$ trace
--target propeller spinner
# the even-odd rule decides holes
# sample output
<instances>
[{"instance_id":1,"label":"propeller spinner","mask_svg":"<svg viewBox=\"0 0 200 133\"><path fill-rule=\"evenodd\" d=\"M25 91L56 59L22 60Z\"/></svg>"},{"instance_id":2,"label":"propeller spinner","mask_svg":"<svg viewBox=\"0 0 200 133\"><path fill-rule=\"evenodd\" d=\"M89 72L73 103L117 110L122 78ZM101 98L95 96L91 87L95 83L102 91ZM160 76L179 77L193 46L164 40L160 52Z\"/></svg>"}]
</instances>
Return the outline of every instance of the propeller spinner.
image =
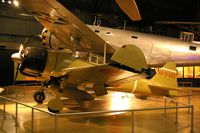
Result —
<instances>
[{"instance_id":1,"label":"propeller spinner","mask_svg":"<svg viewBox=\"0 0 200 133\"><path fill-rule=\"evenodd\" d=\"M23 45L20 45L19 52L17 53L12 54L11 56L12 60L18 64L21 64L23 60L23 52L24 50Z\"/></svg>"}]
</instances>

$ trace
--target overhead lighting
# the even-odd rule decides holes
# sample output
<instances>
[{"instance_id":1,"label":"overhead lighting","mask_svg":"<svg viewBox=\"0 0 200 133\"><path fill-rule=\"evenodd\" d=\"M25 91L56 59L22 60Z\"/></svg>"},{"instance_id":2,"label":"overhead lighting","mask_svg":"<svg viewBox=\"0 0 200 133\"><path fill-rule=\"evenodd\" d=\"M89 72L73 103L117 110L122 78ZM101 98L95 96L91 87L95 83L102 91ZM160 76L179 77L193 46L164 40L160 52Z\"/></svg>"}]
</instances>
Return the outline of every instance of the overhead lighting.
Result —
<instances>
[{"instance_id":1,"label":"overhead lighting","mask_svg":"<svg viewBox=\"0 0 200 133\"><path fill-rule=\"evenodd\" d=\"M24 13L22 13L19 15L27 17L31 17L32 15Z\"/></svg>"},{"instance_id":2,"label":"overhead lighting","mask_svg":"<svg viewBox=\"0 0 200 133\"><path fill-rule=\"evenodd\" d=\"M12 4L13 3L9 0L8 3L8 4Z\"/></svg>"},{"instance_id":3,"label":"overhead lighting","mask_svg":"<svg viewBox=\"0 0 200 133\"><path fill-rule=\"evenodd\" d=\"M5 0L1 0L2 3L5 3Z\"/></svg>"},{"instance_id":4,"label":"overhead lighting","mask_svg":"<svg viewBox=\"0 0 200 133\"><path fill-rule=\"evenodd\" d=\"M14 5L18 7L19 6L19 2L16 0L14 0L13 3Z\"/></svg>"}]
</instances>

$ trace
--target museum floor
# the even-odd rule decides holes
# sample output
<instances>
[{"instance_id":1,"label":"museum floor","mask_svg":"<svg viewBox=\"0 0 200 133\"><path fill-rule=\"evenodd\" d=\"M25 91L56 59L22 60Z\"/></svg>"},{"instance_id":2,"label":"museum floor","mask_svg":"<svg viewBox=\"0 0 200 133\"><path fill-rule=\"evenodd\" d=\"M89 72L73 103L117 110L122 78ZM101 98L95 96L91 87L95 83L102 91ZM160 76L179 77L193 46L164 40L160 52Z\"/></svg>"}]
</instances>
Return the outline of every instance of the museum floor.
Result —
<instances>
[{"instance_id":1,"label":"museum floor","mask_svg":"<svg viewBox=\"0 0 200 133\"><path fill-rule=\"evenodd\" d=\"M58 117L57 121L58 123L58 132L61 133L131 133L132 129L132 114L129 112L122 112L118 113L111 113L94 115L78 115L70 116ZM191 128L190 129L191 121L191 115L188 111L188 109L178 109L178 124L175 123L176 119L176 110L174 109L172 110L167 110L165 116L163 110L145 111L134 112L134 133L189 133ZM134 98L134 96L130 94L119 93L113 92L109 92L109 94L105 96L96 98L94 101L88 102L83 103L80 105L68 99L64 99L64 110L60 113L69 112L69 113L76 112L85 112L98 111L113 110L132 109L155 108L163 107L164 103L162 98L148 98L148 100L142 100ZM27 133L31 132L31 109L21 105L18 105L18 126L15 126L15 103L7 102L6 105L6 117L7 118L3 119L3 105L1 100L0 111L0 133ZM37 104L33 101L32 94L38 87L31 86L27 87L17 87L17 98L16 96L14 87L9 87L8 93L8 97L38 108L42 110L46 110L46 102L42 105ZM35 111L34 116L34 133L54 133L55 122L53 116L37 111ZM200 92L195 90L191 93L195 94L191 98L191 102L194 106L194 132L200 132L200 105L199 101L200 97ZM178 101L188 104L188 97L179 97ZM173 102L168 101L166 106L175 106ZM53 97L51 94L47 93L47 99L46 101Z\"/></svg>"}]
</instances>

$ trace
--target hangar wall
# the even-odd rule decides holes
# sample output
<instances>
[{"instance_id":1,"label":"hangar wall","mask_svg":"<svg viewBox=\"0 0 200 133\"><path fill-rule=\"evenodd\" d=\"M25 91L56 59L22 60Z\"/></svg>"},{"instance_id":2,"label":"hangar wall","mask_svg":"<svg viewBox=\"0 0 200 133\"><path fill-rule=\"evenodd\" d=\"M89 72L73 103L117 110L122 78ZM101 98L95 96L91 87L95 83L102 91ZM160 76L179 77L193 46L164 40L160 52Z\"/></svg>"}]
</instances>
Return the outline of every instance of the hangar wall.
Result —
<instances>
[{"instance_id":1,"label":"hangar wall","mask_svg":"<svg viewBox=\"0 0 200 133\"><path fill-rule=\"evenodd\" d=\"M43 28L33 17L20 15L20 13L24 13L24 11L20 8L16 7L12 5L4 4L1 3L0 6L0 86L5 85L9 85L13 84L14 74L14 64L10 57L14 53L18 50L20 45L24 42L26 38L35 35L39 35ZM36 43L30 45L34 45L38 46L41 44L37 43ZM32 40L33 42L36 40Z\"/></svg>"},{"instance_id":2,"label":"hangar wall","mask_svg":"<svg viewBox=\"0 0 200 133\"><path fill-rule=\"evenodd\" d=\"M1 49L0 47L0 85L9 85L13 83L14 68L14 64L10 57L13 54L11 53L17 52L13 50L9 50Z\"/></svg>"},{"instance_id":3,"label":"hangar wall","mask_svg":"<svg viewBox=\"0 0 200 133\"><path fill-rule=\"evenodd\" d=\"M39 35L43 28L33 17L23 14L24 12L21 8L6 4L0 4L0 46L5 46L5 48L12 49L18 49L20 44L23 43L27 36L28 37L29 37L33 35Z\"/></svg>"}]
</instances>

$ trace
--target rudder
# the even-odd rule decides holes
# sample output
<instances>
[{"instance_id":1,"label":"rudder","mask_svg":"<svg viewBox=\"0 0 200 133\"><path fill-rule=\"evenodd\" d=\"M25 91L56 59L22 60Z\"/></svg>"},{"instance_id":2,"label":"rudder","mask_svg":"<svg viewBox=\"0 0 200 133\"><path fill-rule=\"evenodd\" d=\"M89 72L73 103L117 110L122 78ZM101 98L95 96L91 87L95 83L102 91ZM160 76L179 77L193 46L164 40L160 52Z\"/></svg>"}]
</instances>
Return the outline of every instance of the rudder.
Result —
<instances>
[{"instance_id":1,"label":"rudder","mask_svg":"<svg viewBox=\"0 0 200 133\"><path fill-rule=\"evenodd\" d=\"M173 62L169 62L167 63L161 68L159 70L156 74L151 80L154 82L156 82L163 86L170 88L177 88L177 77L176 64Z\"/></svg>"}]
</instances>

